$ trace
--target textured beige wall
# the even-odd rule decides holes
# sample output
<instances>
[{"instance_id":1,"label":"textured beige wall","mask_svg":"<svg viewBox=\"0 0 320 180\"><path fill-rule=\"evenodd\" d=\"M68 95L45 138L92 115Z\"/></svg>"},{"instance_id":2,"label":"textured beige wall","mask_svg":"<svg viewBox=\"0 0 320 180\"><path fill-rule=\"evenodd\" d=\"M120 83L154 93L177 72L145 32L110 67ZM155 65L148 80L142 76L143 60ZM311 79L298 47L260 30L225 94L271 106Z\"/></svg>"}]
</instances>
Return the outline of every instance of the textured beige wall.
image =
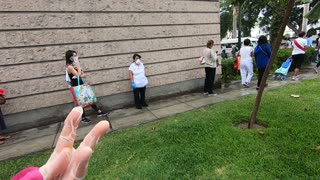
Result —
<instances>
[{"instance_id":1,"label":"textured beige wall","mask_svg":"<svg viewBox=\"0 0 320 180\"><path fill-rule=\"evenodd\" d=\"M219 2L207 1L149 0L23 0L0 0L0 87L7 90L8 103L3 108L5 115L73 102L65 82L65 62L63 58L65 50L72 49L78 51L81 63L88 76L87 80L91 83L98 97L106 96L131 91L128 75L128 67L132 60L132 54L137 52L141 54L149 79L148 88L200 78L204 76L203 68L199 66L195 59L201 52L208 39L212 39L220 45L219 12ZM220 50L219 45L215 45L215 49ZM221 74L220 67L217 74Z\"/></svg>"}]
</instances>

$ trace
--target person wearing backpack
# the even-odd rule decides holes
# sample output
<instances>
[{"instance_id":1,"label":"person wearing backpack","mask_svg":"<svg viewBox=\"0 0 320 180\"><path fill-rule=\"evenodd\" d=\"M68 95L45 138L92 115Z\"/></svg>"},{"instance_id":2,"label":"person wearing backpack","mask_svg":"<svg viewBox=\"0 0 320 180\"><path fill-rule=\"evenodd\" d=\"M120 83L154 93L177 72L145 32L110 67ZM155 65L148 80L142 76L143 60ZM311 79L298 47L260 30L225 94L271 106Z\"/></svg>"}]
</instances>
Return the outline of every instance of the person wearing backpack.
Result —
<instances>
[{"instance_id":1,"label":"person wearing backpack","mask_svg":"<svg viewBox=\"0 0 320 180\"><path fill-rule=\"evenodd\" d=\"M294 74L292 78L293 81L298 81L299 79L299 77L298 77L301 66L305 56L305 52L307 48L307 41L304 37L306 33L303 31L298 34L298 38L294 39L292 43L292 56L293 64L295 69L294 70Z\"/></svg>"}]
</instances>

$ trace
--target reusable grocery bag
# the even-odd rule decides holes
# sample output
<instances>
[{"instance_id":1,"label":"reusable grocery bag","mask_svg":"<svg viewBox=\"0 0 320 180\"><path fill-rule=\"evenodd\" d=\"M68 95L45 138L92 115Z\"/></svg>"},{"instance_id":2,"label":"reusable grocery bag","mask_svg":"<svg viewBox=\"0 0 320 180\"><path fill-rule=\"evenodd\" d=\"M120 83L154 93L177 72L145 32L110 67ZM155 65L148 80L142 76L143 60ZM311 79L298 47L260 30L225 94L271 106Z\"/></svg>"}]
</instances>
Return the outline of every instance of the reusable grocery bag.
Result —
<instances>
[{"instance_id":1,"label":"reusable grocery bag","mask_svg":"<svg viewBox=\"0 0 320 180\"><path fill-rule=\"evenodd\" d=\"M70 90L73 97L74 101L75 102L76 106L89 107L93 105L97 100L96 96L91 87L89 84L84 82L83 78L82 80L84 83L84 84L76 86L71 87ZM80 84L80 78L78 75L78 84Z\"/></svg>"}]
</instances>

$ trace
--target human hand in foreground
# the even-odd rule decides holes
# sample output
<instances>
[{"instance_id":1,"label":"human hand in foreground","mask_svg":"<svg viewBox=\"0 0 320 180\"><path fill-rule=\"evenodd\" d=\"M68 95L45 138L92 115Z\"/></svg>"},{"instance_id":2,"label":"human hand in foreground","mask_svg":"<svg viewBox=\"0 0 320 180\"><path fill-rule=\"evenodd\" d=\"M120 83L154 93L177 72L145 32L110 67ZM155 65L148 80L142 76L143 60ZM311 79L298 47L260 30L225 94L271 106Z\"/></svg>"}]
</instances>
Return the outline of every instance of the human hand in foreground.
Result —
<instances>
[{"instance_id":1,"label":"human hand in foreground","mask_svg":"<svg viewBox=\"0 0 320 180\"><path fill-rule=\"evenodd\" d=\"M35 167L30 167L25 169L21 171L12 178L12 180L56 180L61 179L65 180L84 179L87 171L88 163L95 148L101 136L102 136L110 129L110 125L108 121L101 121L97 124L95 126L84 139L78 148L74 149L73 147L76 136L76 130L79 124L83 111L81 107L75 107L69 114L65 120L64 126L61 133L55 148L48 161L41 168Z\"/></svg>"}]
</instances>

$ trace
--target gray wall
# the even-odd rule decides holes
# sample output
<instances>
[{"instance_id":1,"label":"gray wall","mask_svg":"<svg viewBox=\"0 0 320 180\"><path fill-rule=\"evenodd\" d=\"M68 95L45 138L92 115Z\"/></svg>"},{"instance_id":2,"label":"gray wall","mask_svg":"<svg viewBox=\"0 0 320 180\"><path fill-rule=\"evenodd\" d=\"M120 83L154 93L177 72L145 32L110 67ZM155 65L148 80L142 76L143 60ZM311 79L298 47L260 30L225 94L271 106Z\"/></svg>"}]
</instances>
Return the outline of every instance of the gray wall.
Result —
<instances>
[{"instance_id":1,"label":"gray wall","mask_svg":"<svg viewBox=\"0 0 320 180\"><path fill-rule=\"evenodd\" d=\"M208 39L213 39L217 45L213 48L220 50L219 2L212 1L140 0L5 0L0 0L0 87L6 89L7 104L1 107L4 113L8 126L26 127L39 125L45 121L60 121L73 106L72 98L65 82L65 67L64 52L70 48L78 51L80 61L87 75L87 79L92 85L100 101L99 105L107 109L117 108L132 103L132 97L128 74L128 68L132 60L132 54L137 52L142 55L142 60L145 64L149 80L148 91L148 98L184 92L201 86L204 72L195 59L199 56ZM221 70L219 67L216 73L221 74Z\"/></svg>"}]
</instances>

